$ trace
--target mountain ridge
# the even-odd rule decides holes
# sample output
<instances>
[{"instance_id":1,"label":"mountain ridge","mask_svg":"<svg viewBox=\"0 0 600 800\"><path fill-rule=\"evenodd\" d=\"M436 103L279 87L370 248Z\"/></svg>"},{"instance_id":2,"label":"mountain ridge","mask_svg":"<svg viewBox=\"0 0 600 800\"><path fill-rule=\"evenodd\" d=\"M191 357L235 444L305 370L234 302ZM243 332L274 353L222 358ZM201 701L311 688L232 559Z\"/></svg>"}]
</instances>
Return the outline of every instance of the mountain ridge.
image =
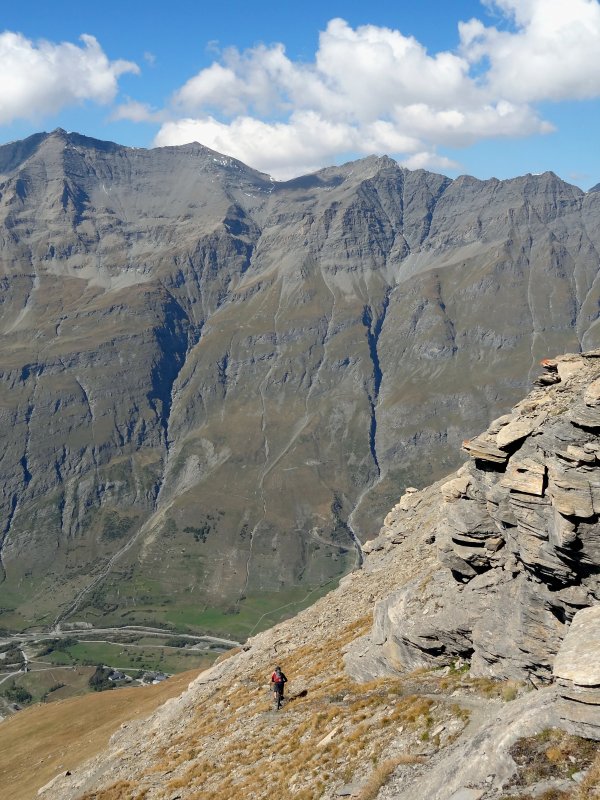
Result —
<instances>
[{"instance_id":1,"label":"mountain ridge","mask_svg":"<svg viewBox=\"0 0 600 800\"><path fill-rule=\"evenodd\" d=\"M18 628L76 611L86 618L155 620L202 629L207 619L193 609L219 609L223 630L253 603L281 606L282 592L292 602L350 569L357 556L357 540L374 532L401 485L421 485L457 464L455 444L511 405L544 356L599 345L597 255L600 248L596 193L584 193L549 174L489 182L405 170L386 157L372 157L281 183L199 145L144 151L57 132L1 148L0 213L3 354L0 397L6 448L0 467L0 493L5 521L0 550L6 574L1 625ZM175 609L163 605L175 585Z\"/></svg>"}]
</instances>

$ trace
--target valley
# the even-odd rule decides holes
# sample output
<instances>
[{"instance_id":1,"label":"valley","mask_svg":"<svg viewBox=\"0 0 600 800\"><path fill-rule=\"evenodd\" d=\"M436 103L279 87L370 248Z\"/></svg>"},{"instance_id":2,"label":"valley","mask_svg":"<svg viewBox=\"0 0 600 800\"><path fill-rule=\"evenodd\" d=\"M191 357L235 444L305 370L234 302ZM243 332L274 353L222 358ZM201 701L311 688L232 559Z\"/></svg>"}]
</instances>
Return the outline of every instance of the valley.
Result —
<instances>
[{"instance_id":1,"label":"valley","mask_svg":"<svg viewBox=\"0 0 600 800\"><path fill-rule=\"evenodd\" d=\"M0 458L0 628L13 633L80 620L96 627L163 626L180 633L223 635L240 640L308 606L362 560L361 543L375 535L386 512L406 486L422 487L460 464L459 443L507 410L537 373L539 361L562 351L578 352L600 345L598 263L598 191L584 192L549 173L504 181L457 178L402 167L390 158L373 156L282 183L198 144L142 150L58 130L0 147L0 428L5 446Z\"/></svg>"},{"instance_id":2,"label":"valley","mask_svg":"<svg viewBox=\"0 0 600 800\"><path fill-rule=\"evenodd\" d=\"M92 691L90 680L99 664L114 671L119 677L110 676L104 688L111 688L124 685L144 686L170 675L195 669L207 668L221 655L238 646L237 642L228 639L206 636L180 635L154 628L132 627L95 629L88 625L82 628L72 625L66 630L57 629L0 639L0 716L7 716L33 702L50 702Z\"/></svg>"}]
</instances>

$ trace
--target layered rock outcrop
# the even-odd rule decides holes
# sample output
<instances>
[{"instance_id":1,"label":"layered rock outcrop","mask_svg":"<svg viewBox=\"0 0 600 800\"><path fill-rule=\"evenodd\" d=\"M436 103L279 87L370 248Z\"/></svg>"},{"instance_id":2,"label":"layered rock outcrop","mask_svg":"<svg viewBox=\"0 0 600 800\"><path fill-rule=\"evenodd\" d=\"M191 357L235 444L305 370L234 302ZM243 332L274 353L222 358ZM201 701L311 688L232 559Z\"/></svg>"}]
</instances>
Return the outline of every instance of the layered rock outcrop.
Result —
<instances>
[{"instance_id":1,"label":"layered rock outcrop","mask_svg":"<svg viewBox=\"0 0 600 800\"><path fill-rule=\"evenodd\" d=\"M470 660L472 674L531 681L537 686L557 678L570 698L597 704L597 677L591 653L600 659L598 611L600 593L600 351L545 361L546 374L537 382L540 386L506 415L493 422L484 434L463 444L471 460L440 487L440 520L434 529L438 566L376 605L374 630L368 639L350 649L347 659L351 671L357 678L426 666L449 664L461 656ZM367 549L389 549L401 541L407 518L419 513L420 493L410 492L387 517L381 535ZM583 643L591 649L570 669L573 651ZM589 668L589 685L581 678Z\"/></svg>"}]
</instances>

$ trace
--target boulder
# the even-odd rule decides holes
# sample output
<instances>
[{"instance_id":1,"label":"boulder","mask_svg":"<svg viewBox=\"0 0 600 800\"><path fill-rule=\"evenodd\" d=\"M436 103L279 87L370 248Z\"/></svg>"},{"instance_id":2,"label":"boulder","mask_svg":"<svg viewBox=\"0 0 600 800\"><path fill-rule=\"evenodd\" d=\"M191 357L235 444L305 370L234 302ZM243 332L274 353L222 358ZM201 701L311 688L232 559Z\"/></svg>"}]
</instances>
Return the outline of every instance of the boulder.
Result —
<instances>
[{"instance_id":1,"label":"boulder","mask_svg":"<svg viewBox=\"0 0 600 800\"><path fill-rule=\"evenodd\" d=\"M405 493L399 501L398 506L400 510L409 510L415 508L419 504L421 499L419 495L418 490L412 487L408 487L405 491Z\"/></svg>"},{"instance_id":2,"label":"boulder","mask_svg":"<svg viewBox=\"0 0 600 800\"><path fill-rule=\"evenodd\" d=\"M594 516L595 512L590 483L589 479L583 474L573 469L567 469L563 470L555 464L550 464L548 472L548 493L553 505L562 515L586 519Z\"/></svg>"},{"instance_id":3,"label":"boulder","mask_svg":"<svg viewBox=\"0 0 600 800\"><path fill-rule=\"evenodd\" d=\"M600 407L590 407L582 402L575 405L568 413L570 421L577 426L586 429L596 429L600 428Z\"/></svg>"},{"instance_id":4,"label":"boulder","mask_svg":"<svg viewBox=\"0 0 600 800\"><path fill-rule=\"evenodd\" d=\"M547 417L547 413L542 413L532 417L521 416L515 419L500 430L496 436L496 444L498 448L505 449L517 442L529 436Z\"/></svg>"},{"instance_id":5,"label":"boulder","mask_svg":"<svg viewBox=\"0 0 600 800\"><path fill-rule=\"evenodd\" d=\"M576 447L569 444L566 450L556 450L556 455L562 459L579 465L586 464L595 464L596 458L596 451L589 452L585 450L585 447Z\"/></svg>"},{"instance_id":6,"label":"boulder","mask_svg":"<svg viewBox=\"0 0 600 800\"><path fill-rule=\"evenodd\" d=\"M502 486L518 492L542 496L544 492L547 472L545 464L531 458L521 458L523 459L512 458L510 462L504 477L500 482Z\"/></svg>"},{"instance_id":7,"label":"boulder","mask_svg":"<svg viewBox=\"0 0 600 800\"><path fill-rule=\"evenodd\" d=\"M547 386L555 384L560 382L561 380L558 374L554 373L548 373L540 376L534 380L534 385L539 386Z\"/></svg>"},{"instance_id":8,"label":"boulder","mask_svg":"<svg viewBox=\"0 0 600 800\"><path fill-rule=\"evenodd\" d=\"M559 377L562 382L565 382L578 373L584 366L584 364L578 356L572 357L563 357L557 361L557 370Z\"/></svg>"},{"instance_id":9,"label":"boulder","mask_svg":"<svg viewBox=\"0 0 600 800\"><path fill-rule=\"evenodd\" d=\"M486 440L478 436L477 438L463 442L463 448L473 459L490 462L496 464L505 464L508 459L508 454L495 445L492 441Z\"/></svg>"},{"instance_id":10,"label":"boulder","mask_svg":"<svg viewBox=\"0 0 600 800\"><path fill-rule=\"evenodd\" d=\"M498 418L491 423L490 424L487 432L491 435L497 434L501 428L505 426L514 420L514 414L507 414Z\"/></svg>"},{"instance_id":11,"label":"boulder","mask_svg":"<svg viewBox=\"0 0 600 800\"><path fill-rule=\"evenodd\" d=\"M579 610L575 615L555 659L553 671L556 677L580 687L592 687L600 692L600 605Z\"/></svg>"},{"instance_id":12,"label":"boulder","mask_svg":"<svg viewBox=\"0 0 600 800\"><path fill-rule=\"evenodd\" d=\"M446 502L451 502L454 500L465 497L471 481L470 477L467 474L453 479L442 485L441 492L443 497Z\"/></svg>"},{"instance_id":13,"label":"boulder","mask_svg":"<svg viewBox=\"0 0 600 800\"><path fill-rule=\"evenodd\" d=\"M553 671L562 700L561 705L561 715L564 721L581 735L600 740L600 604L577 611L574 616L556 656Z\"/></svg>"},{"instance_id":14,"label":"boulder","mask_svg":"<svg viewBox=\"0 0 600 800\"><path fill-rule=\"evenodd\" d=\"M389 545L389 541L387 537L380 535L373 539L367 541L362 545L362 549L364 553L369 553L383 550L387 546Z\"/></svg>"}]
</instances>

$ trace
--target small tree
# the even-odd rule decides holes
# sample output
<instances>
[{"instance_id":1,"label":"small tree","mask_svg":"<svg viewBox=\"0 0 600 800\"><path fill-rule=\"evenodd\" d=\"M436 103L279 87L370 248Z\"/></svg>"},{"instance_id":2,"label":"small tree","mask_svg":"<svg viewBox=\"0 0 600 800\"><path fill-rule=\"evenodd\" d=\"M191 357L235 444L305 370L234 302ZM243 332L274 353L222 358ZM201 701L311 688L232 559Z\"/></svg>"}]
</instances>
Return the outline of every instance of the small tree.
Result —
<instances>
[{"instance_id":1,"label":"small tree","mask_svg":"<svg viewBox=\"0 0 600 800\"><path fill-rule=\"evenodd\" d=\"M31 702L33 698L32 695L26 688L13 683L2 692L9 701L21 704L27 704Z\"/></svg>"},{"instance_id":2,"label":"small tree","mask_svg":"<svg viewBox=\"0 0 600 800\"><path fill-rule=\"evenodd\" d=\"M109 677L113 674L114 670L112 668L97 664L95 673L89 678L89 686L95 691L102 691L114 688L114 684L109 681Z\"/></svg>"}]
</instances>

